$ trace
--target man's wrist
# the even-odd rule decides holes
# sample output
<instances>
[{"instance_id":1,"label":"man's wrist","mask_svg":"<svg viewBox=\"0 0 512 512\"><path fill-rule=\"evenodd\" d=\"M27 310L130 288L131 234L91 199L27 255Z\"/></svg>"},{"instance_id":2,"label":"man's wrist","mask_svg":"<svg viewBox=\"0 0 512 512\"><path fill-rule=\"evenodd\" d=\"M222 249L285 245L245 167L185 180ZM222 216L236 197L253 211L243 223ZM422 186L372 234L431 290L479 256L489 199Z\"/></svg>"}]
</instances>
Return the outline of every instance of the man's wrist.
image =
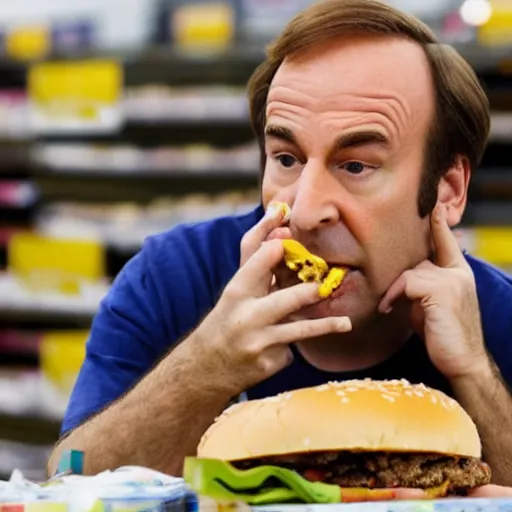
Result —
<instances>
[{"instance_id":1,"label":"man's wrist","mask_svg":"<svg viewBox=\"0 0 512 512\"><path fill-rule=\"evenodd\" d=\"M225 407L236 393L229 387L224 377L217 372L203 346L199 347L194 338L195 333L192 333L188 338L184 340L165 357L164 364L168 369L168 373L179 373L181 378L179 380L186 383L186 387L192 392L197 400L203 401L207 401L218 406Z\"/></svg>"},{"instance_id":2,"label":"man's wrist","mask_svg":"<svg viewBox=\"0 0 512 512\"><path fill-rule=\"evenodd\" d=\"M497 370L493 362L487 357L476 363L466 373L449 378L450 383L455 392L460 390L462 391L469 388L482 387L486 388L491 383L495 382L497 378Z\"/></svg>"}]
</instances>

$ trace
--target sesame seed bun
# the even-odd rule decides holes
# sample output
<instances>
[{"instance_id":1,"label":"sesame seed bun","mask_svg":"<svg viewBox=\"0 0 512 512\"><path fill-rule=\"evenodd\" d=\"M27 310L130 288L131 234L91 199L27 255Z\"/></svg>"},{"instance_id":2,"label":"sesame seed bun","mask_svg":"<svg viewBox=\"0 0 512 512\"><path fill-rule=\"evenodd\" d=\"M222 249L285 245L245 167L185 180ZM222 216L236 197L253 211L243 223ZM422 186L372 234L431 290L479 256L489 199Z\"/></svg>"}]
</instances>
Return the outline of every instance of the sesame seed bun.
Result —
<instances>
[{"instance_id":1,"label":"sesame seed bun","mask_svg":"<svg viewBox=\"0 0 512 512\"><path fill-rule=\"evenodd\" d=\"M353 380L342 382L335 382L280 394L272 397L235 404L224 411L202 437L197 450L197 457L234 461L267 456L309 452L331 451L400 452L435 453L465 457L481 458L481 444L476 427L471 418L457 402L441 392L427 387L422 384L413 385L404 380L394 381Z\"/></svg>"}]
</instances>

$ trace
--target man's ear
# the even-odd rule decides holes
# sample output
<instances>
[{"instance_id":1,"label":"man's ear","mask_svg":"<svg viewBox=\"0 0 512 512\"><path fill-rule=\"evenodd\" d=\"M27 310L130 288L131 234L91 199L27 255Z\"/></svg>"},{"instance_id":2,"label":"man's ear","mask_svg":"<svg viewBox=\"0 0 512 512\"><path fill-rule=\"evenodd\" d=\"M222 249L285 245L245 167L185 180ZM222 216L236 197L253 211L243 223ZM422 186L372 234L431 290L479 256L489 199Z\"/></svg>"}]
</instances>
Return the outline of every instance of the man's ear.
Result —
<instances>
[{"instance_id":1,"label":"man's ear","mask_svg":"<svg viewBox=\"0 0 512 512\"><path fill-rule=\"evenodd\" d=\"M439 181L438 188L437 205L444 207L448 224L452 227L460 223L466 207L469 182L471 174L470 164L466 157L458 156L455 162Z\"/></svg>"}]
</instances>

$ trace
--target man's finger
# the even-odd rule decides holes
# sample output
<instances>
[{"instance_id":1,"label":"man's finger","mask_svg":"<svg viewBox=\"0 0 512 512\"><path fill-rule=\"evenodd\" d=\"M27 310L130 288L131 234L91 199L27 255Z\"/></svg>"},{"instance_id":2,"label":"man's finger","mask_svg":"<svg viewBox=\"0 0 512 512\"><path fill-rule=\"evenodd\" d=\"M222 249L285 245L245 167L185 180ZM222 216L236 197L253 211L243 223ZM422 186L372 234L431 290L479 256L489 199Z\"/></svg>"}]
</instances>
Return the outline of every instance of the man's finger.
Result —
<instances>
[{"instance_id":1,"label":"man's finger","mask_svg":"<svg viewBox=\"0 0 512 512\"><path fill-rule=\"evenodd\" d=\"M447 268L452 267L466 267L467 263L457 240L448 223L446 217L446 211L439 205L434 208L431 217L431 229L435 251L435 261L436 265Z\"/></svg>"},{"instance_id":2,"label":"man's finger","mask_svg":"<svg viewBox=\"0 0 512 512\"><path fill-rule=\"evenodd\" d=\"M284 249L281 240L273 240L262 243L255 252L251 255L243 266L238 271L230 283L230 286L246 292L254 296L262 296L267 295L274 275L272 270L284 259Z\"/></svg>"},{"instance_id":3,"label":"man's finger","mask_svg":"<svg viewBox=\"0 0 512 512\"><path fill-rule=\"evenodd\" d=\"M287 221L286 216L286 210L278 205L281 203L271 203L268 207L264 217L252 228L244 235L241 241L240 252L241 250L240 265L243 266L253 254L257 251L260 246L267 238L272 231L282 226Z\"/></svg>"},{"instance_id":4,"label":"man's finger","mask_svg":"<svg viewBox=\"0 0 512 512\"><path fill-rule=\"evenodd\" d=\"M488 484L469 491L469 496L477 498L486 498L484 497L493 498L499 498L512 497L512 487L501 486L492 484Z\"/></svg>"},{"instance_id":5,"label":"man's finger","mask_svg":"<svg viewBox=\"0 0 512 512\"><path fill-rule=\"evenodd\" d=\"M404 272L393 282L382 299L378 307L379 312L385 314L390 312L392 308L392 304L401 297L406 297L411 300L423 299L434 293L436 289L435 280L429 278L430 269L412 269Z\"/></svg>"},{"instance_id":6,"label":"man's finger","mask_svg":"<svg viewBox=\"0 0 512 512\"><path fill-rule=\"evenodd\" d=\"M269 344L280 343L292 343L299 340L309 339L334 333L340 333L349 332L352 328L351 323L348 317L329 317L320 319L306 320L302 320L284 324L280 324L272 327L271 334L268 341Z\"/></svg>"},{"instance_id":7,"label":"man's finger","mask_svg":"<svg viewBox=\"0 0 512 512\"><path fill-rule=\"evenodd\" d=\"M289 227L278 227L270 232L266 239L266 240L281 239L289 239L293 238L291 231Z\"/></svg>"},{"instance_id":8,"label":"man's finger","mask_svg":"<svg viewBox=\"0 0 512 512\"><path fill-rule=\"evenodd\" d=\"M300 283L287 288L276 290L259 303L255 315L263 315L269 323L276 323L284 319L303 308L319 302L323 300L319 295L319 286L317 283L310 282L306 283Z\"/></svg>"}]
</instances>

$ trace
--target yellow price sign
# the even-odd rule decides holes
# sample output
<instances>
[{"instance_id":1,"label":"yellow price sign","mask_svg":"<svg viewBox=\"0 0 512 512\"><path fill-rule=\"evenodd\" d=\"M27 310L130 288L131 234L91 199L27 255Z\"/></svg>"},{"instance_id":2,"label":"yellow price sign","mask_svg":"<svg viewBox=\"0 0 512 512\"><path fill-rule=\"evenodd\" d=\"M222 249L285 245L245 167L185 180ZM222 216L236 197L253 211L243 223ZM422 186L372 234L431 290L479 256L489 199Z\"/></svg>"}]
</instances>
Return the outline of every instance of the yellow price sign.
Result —
<instances>
[{"instance_id":1,"label":"yellow price sign","mask_svg":"<svg viewBox=\"0 0 512 512\"><path fill-rule=\"evenodd\" d=\"M80 293L82 282L97 282L105 276L105 259L104 249L101 243L93 240L51 238L32 233L21 232L13 235L8 246L8 269L22 280L31 289L46 290L74 295Z\"/></svg>"},{"instance_id":2,"label":"yellow price sign","mask_svg":"<svg viewBox=\"0 0 512 512\"><path fill-rule=\"evenodd\" d=\"M32 26L22 26L11 29L6 35L5 46L7 56L15 59L24 60L30 60L45 57L51 49L51 36L49 28L43 25L34 25Z\"/></svg>"},{"instance_id":3,"label":"yellow price sign","mask_svg":"<svg viewBox=\"0 0 512 512\"><path fill-rule=\"evenodd\" d=\"M477 33L478 41L482 44L490 47L507 45L512 43L512 0L489 0L490 12L489 20L480 27Z\"/></svg>"},{"instance_id":4,"label":"yellow price sign","mask_svg":"<svg viewBox=\"0 0 512 512\"><path fill-rule=\"evenodd\" d=\"M172 22L173 26L173 30L177 44L183 47L188 48L200 47L201 48L207 47L215 49L227 46L233 40L235 23L233 10L230 5L224 2L218 2L216 3L198 3L190 4L177 8L174 14Z\"/></svg>"},{"instance_id":5,"label":"yellow price sign","mask_svg":"<svg viewBox=\"0 0 512 512\"><path fill-rule=\"evenodd\" d=\"M85 348L89 333L87 330L72 330L70 331L52 331L44 333L41 339L40 350L40 366L43 376L62 394L67 395L71 392L82 364L85 358Z\"/></svg>"},{"instance_id":6,"label":"yellow price sign","mask_svg":"<svg viewBox=\"0 0 512 512\"><path fill-rule=\"evenodd\" d=\"M109 132L118 130L123 122L121 104L122 100L124 75L122 67L117 61L99 59L68 62L46 62L34 64L30 69L28 75L28 93L30 105L31 125L36 133L45 133L77 131L90 131Z\"/></svg>"}]
</instances>

